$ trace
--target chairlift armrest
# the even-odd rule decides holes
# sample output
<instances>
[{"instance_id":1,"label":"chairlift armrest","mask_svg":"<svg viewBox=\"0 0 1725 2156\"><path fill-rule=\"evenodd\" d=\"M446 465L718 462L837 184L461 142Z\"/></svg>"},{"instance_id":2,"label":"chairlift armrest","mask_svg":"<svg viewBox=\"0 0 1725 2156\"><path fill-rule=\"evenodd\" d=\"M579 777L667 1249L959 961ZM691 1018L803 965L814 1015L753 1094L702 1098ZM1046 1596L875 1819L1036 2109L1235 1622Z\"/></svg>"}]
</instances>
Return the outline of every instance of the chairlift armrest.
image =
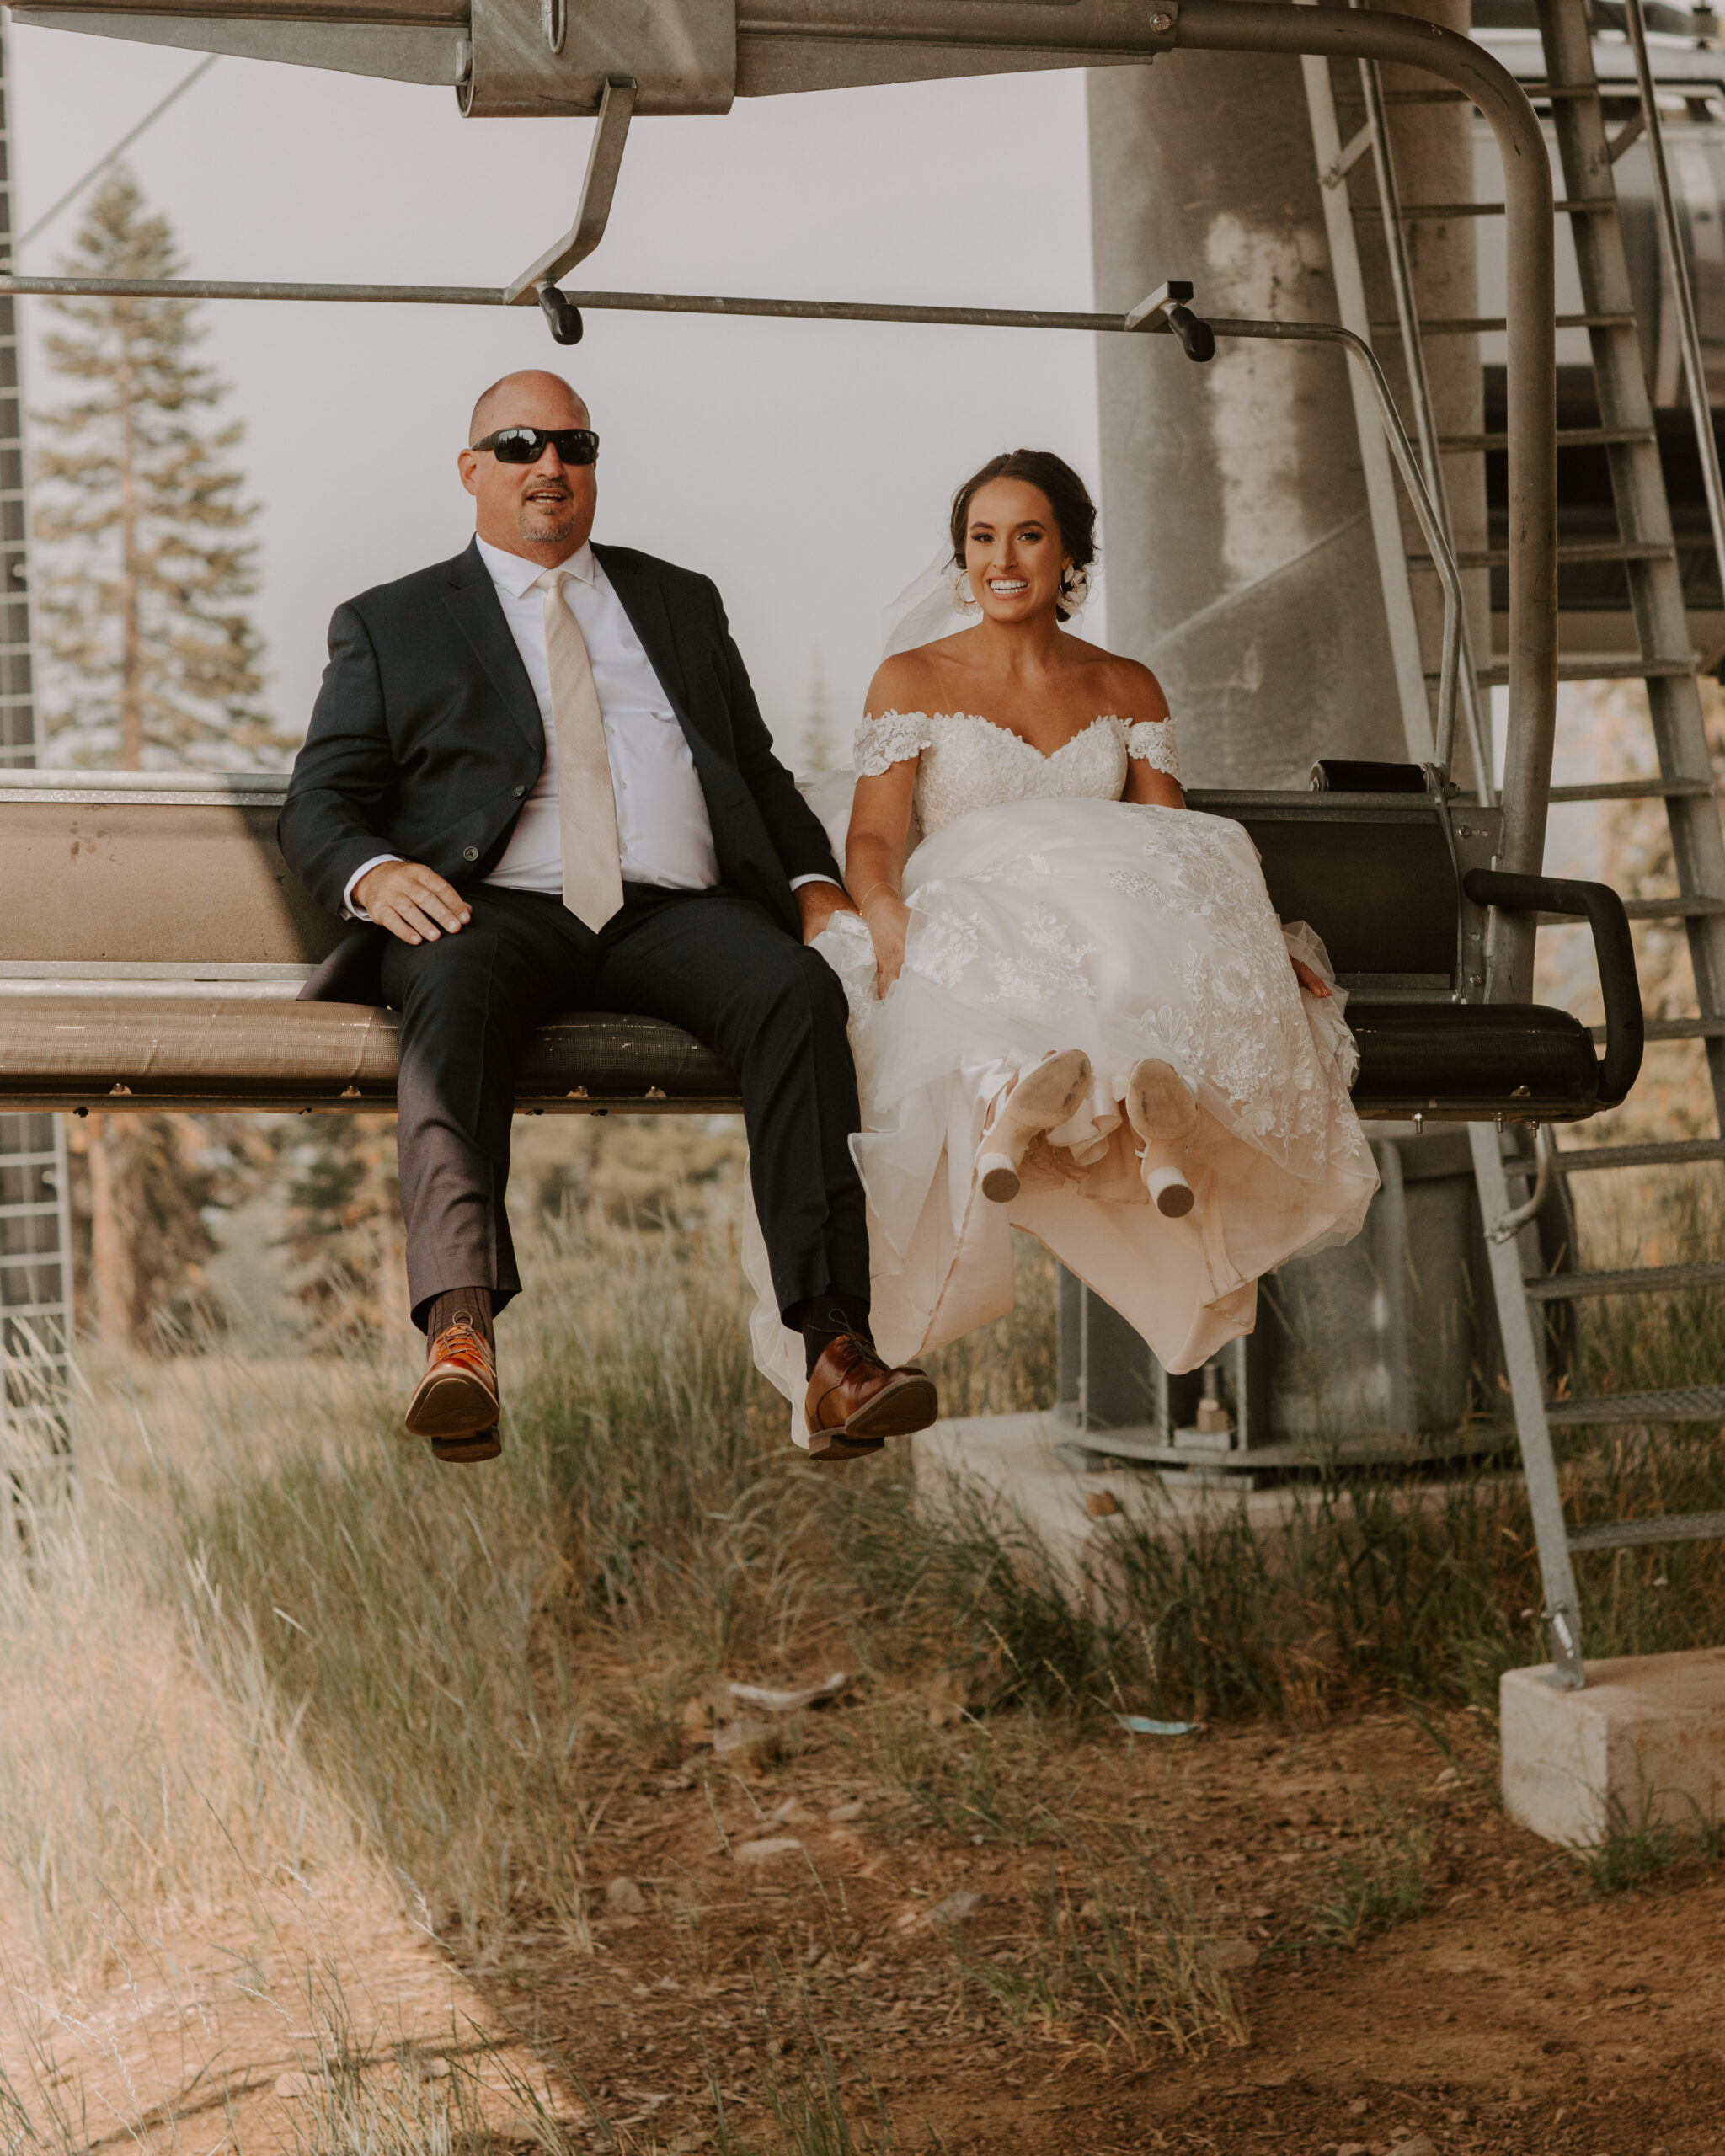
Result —
<instances>
[{"instance_id":1,"label":"chairlift armrest","mask_svg":"<svg viewBox=\"0 0 1725 2156\"><path fill-rule=\"evenodd\" d=\"M1476 868L1464 875L1463 892L1477 905L1521 913L1551 913L1587 921L1591 930L1605 1011L1606 1040L1599 1072L1599 1098L1601 1107L1616 1107L1626 1098L1640 1070L1644 1051L1645 1029L1635 954L1626 913L1619 894L1604 883Z\"/></svg>"}]
</instances>

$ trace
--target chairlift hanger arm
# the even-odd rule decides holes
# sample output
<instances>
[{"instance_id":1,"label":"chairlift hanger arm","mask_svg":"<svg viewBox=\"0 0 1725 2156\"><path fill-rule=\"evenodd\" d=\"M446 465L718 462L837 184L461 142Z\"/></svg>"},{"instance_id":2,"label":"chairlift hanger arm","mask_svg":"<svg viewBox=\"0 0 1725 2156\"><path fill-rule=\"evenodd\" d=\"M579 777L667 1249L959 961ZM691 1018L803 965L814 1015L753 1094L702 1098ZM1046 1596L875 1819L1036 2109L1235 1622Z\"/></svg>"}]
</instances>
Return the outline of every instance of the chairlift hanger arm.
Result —
<instances>
[{"instance_id":1,"label":"chairlift hanger arm","mask_svg":"<svg viewBox=\"0 0 1725 2156\"><path fill-rule=\"evenodd\" d=\"M604 87L574 221L566 236L503 290L503 305L534 304L547 286L555 286L564 275L598 248L606 228L626 140L637 99L637 85L631 78L608 78Z\"/></svg>"}]
</instances>

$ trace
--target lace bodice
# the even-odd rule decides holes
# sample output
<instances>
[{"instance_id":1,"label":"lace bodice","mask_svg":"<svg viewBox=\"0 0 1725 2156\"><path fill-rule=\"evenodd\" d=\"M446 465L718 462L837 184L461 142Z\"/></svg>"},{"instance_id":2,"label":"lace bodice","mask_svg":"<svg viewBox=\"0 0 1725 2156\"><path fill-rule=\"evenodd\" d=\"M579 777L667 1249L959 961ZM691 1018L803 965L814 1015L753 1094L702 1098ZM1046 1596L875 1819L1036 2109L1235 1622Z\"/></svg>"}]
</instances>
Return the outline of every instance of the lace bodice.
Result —
<instances>
[{"instance_id":1,"label":"lace bodice","mask_svg":"<svg viewBox=\"0 0 1725 2156\"><path fill-rule=\"evenodd\" d=\"M1119 799L1125 787L1130 758L1141 760L1178 780L1179 770L1172 721L1131 723L1115 716L1100 717L1049 755L996 723L974 715L893 712L863 719L856 736L855 766L859 776L879 776L894 764L920 756L915 792L915 815L921 835L927 836L972 809L1032 798Z\"/></svg>"}]
</instances>

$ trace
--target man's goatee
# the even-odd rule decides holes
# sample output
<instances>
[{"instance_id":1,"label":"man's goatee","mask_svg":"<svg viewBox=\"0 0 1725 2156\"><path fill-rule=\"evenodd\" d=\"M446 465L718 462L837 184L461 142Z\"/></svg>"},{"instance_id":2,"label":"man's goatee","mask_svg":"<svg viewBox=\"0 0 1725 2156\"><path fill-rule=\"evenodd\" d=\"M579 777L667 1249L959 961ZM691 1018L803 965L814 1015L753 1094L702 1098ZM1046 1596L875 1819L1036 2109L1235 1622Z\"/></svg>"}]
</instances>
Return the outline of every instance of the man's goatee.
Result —
<instances>
[{"instance_id":1,"label":"man's goatee","mask_svg":"<svg viewBox=\"0 0 1725 2156\"><path fill-rule=\"evenodd\" d=\"M540 522L525 516L518 521L518 536L524 542L531 544L560 543L572 537L578 524L578 519L572 503L567 515L558 522Z\"/></svg>"}]
</instances>

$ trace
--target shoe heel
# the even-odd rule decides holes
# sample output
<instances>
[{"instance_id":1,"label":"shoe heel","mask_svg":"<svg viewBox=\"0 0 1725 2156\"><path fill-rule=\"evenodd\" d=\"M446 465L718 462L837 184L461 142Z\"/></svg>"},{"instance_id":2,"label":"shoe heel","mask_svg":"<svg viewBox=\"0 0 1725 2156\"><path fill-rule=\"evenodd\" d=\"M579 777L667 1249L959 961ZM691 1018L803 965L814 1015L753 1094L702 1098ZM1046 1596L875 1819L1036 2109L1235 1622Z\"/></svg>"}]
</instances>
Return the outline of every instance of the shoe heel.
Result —
<instances>
[{"instance_id":1,"label":"shoe heel","mask_svg":"<svg viewBox=\"0 0 1725 2156\"><path fill-rule=\"evenodd\" d=\"M978 1157L977 1168L984 1196L995 1203L1009 1203L1020 1193L1019 1167L1024 1155L1037 1137L1064 1123L1078 1106L1092 1079L1088 1055L1076 1049L1050 1056L1022 1076L1003 1103L990 1135L993 1142Z\"/></svg>"},{"instance_id":2,"label":"shoe heel","mask_svg":"<svg viewBox=\"0 0 1725 2156\"><path fill-rule=\"evenodd\" d=\"M1170 1065L1154 1059L1136 1065L1129 1077L1125 1102L1130 1124L1143 1143L1139 1167L1146 1189L1159 1214L1167 1218L1182 1218L1194 1209L1195 1195L1183 1172L1183 1163L1197 1122L1195 1105L1183 1081Z\"/></svg>"},{"instance_id":3,"label":"shoe heel","mask_svg":"<svg viewBox=\"0 0 1725 2156\"><path fill-rule=\"evenodd\" d=\"M991 1151L982 1155L978 1163L982 1193L985 1198L996 1203L1009 1203L1018 1196L1021 1186L1017 1158L1001 1151Z\"/></svg>"}]
</instances>

